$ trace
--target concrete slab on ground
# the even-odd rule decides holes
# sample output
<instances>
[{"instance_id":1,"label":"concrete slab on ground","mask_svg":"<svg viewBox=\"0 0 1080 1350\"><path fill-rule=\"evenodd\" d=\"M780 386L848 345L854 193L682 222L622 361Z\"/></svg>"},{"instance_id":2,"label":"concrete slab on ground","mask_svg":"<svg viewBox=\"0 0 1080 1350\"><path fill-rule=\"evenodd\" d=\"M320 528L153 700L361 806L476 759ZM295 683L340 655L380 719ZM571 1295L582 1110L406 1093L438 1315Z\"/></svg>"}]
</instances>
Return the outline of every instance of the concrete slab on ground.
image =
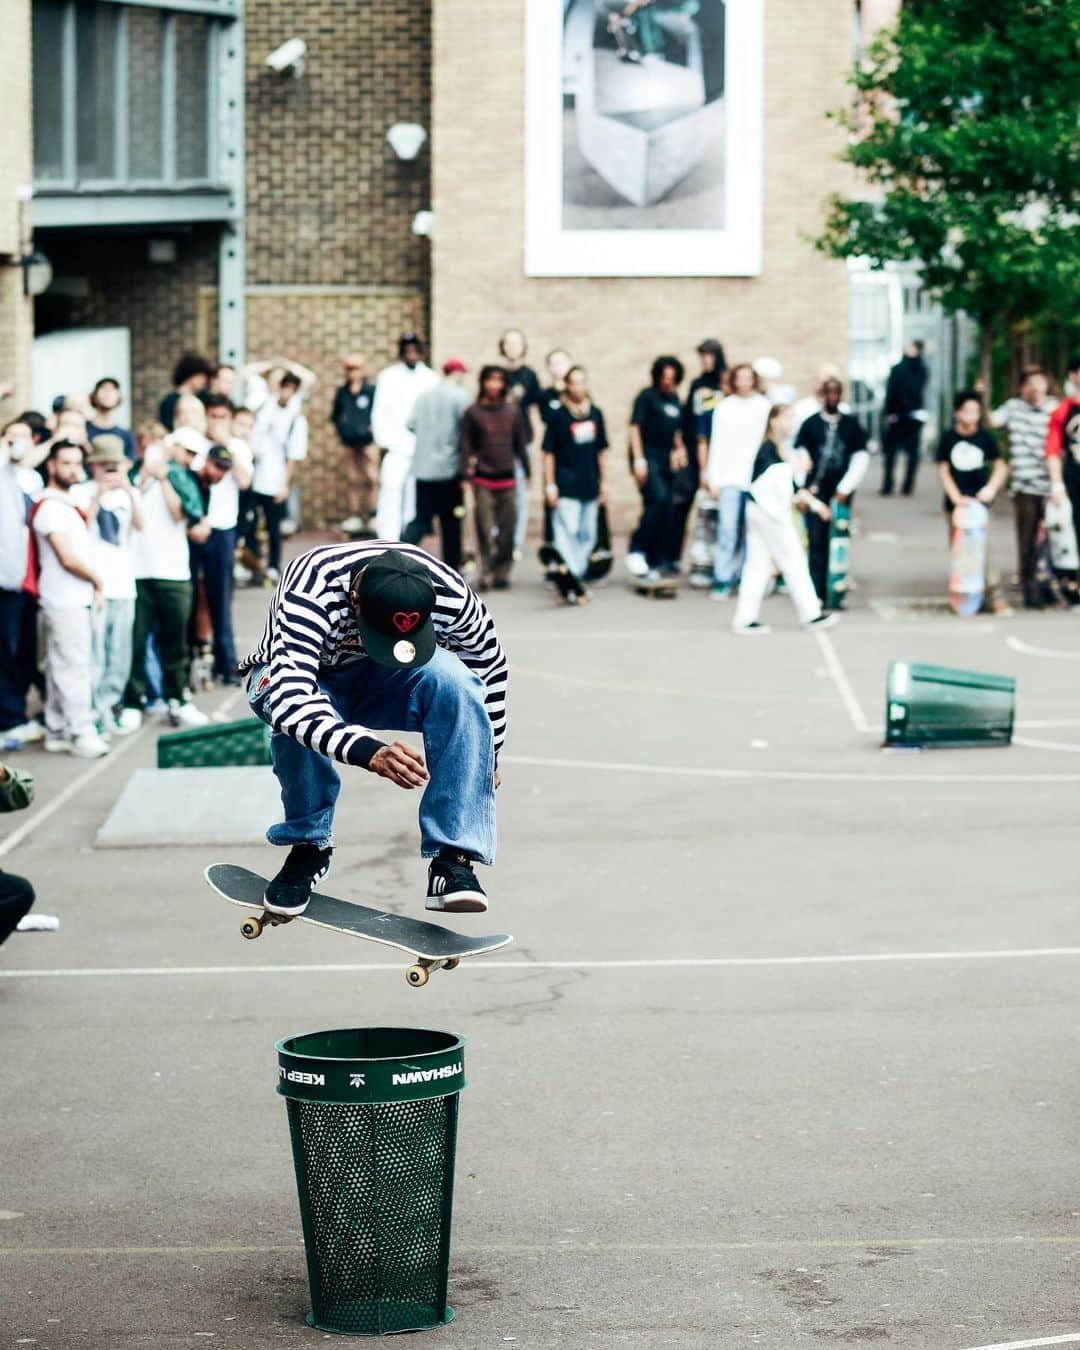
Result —
<instances>
[{"instance_id":1,"label":"concrete slab on ground","mask_svg":"<svg viewBox=\"0 0 1080 1350\"><path fill-rule=\"evenodd\" d=\"M97 849L185 846L228 847L262 841L268 825L281 818L280 791L270 767L229 767L209 768L135 769L94 840Z\"/></svg>"}]
</instances>

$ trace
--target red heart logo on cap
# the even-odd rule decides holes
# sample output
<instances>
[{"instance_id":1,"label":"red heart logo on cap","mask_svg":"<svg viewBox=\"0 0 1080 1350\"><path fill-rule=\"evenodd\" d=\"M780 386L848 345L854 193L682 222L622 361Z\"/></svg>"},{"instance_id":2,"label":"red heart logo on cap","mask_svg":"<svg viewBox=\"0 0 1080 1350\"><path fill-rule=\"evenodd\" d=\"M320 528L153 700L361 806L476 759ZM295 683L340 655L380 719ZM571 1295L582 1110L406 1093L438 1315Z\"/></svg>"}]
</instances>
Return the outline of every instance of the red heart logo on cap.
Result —
<instances>
[{"instance_id":1,"label":"red heart logo on cap","mask_svg":"<svg viewBox=\"0 0 1080 1350\"><path fill-rule=\"evenodd\" d=\"M403 634L408 634L421 622L421 615L417 612L408 613L399 611L393 614L392 621L396 629Z\"/></svg>"}]
</instances>

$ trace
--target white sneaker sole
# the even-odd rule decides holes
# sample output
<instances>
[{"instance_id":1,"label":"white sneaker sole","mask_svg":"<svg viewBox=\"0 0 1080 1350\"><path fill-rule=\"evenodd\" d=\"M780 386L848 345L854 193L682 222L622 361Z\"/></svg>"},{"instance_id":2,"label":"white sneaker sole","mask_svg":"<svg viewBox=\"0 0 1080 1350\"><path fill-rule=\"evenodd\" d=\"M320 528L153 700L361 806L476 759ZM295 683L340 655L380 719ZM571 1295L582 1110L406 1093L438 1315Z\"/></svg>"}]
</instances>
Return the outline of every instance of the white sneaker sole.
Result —
<instances>
[{"instance_id":1,"label":"white sneaker sole","mask_svg":"<svg viewBox=\"0 0 1080 1350\"><path fill-rule=\"evenodd\" d=\"M428 897L425 903L426 910L434 912L459 913L482 913L488 910L487 896L477 892L459 892L449 895L441 895Z\"/></svg>"}]
</instances>

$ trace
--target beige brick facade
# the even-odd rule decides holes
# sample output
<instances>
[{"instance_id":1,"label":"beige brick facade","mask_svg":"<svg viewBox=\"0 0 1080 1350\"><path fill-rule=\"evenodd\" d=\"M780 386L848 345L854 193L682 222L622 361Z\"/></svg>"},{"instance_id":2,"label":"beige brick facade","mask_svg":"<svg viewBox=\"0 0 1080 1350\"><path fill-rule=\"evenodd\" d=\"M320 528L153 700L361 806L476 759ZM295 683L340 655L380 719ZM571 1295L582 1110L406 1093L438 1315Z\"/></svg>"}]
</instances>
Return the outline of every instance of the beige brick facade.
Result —
<instances>
[{"instance_id":1,"label":"beige brick facade","mask_svg":"<svg viewBox=\"0 0 1080 1350\"><path fill-rule=\"evenodd\" d=\"M843 102L851 54L850 0L767 0L764 137L764 268L757 278L526 278L523 270L524 0L436 0L434 14L433 193L437 224L433 258L433 339L436 352L458 351L475 359L492 356L499 331L512 323L527 332L535 365L552 345L564 346L588 367L597 401L607 411L615 445L621 450L632 394L646 382L649 363L660 352L675 352L695 371L694 347L706 335L723 341L729 362L773 354L802 391L821 362L845 363L847 344L847 289L844 268L817 255L803 237L819 229L821 199L844 179L835 158L841 147L840 133L824 114ZM471 39L476 30L486 35L482 46Z\"/></svg>"}]
</instances>

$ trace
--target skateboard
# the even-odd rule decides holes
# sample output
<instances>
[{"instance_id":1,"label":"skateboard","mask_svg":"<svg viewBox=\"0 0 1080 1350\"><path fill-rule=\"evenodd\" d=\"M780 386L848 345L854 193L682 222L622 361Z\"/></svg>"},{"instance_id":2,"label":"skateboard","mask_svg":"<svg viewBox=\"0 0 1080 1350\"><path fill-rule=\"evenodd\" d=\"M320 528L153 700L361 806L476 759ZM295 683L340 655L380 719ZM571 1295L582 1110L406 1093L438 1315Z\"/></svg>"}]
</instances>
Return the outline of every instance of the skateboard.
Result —
<instances>
[{"instance_id":1,"label":"skateboard","mask_svg":"<svg viewBox=\"0 0 1080 1350\"><path fill-rule=\"evenodd\" d=\"M501 949L513 940L511 935L501 933L470 937L435 924L315 893L304 913L293 917L274 914L265 910L262 902L267 880L245 868L228 864L213 864L203 873L209 886L230 903L255 911L241 923L241 934L248 939L259 938L267 925L274 927L297 921L340 932L399 949L417 959L404 973L408 984L415 988L426 985L431 969L455 970L461 959Z\"/></svg>"},{"instance_id":2,"label":"skateboard","mask_svg":"<svg viewBox=\"0 0 1080 1350\"><path fill-rule=\"evenodd\" d=\"M831 506L831 517L829 534L826 592L826 609L843 609L848 586L848 574L851 525L851 510L849 504L833 502Z\"/></svg>"},{"instance_id":3,"label":"skateboard","mask_svg":"<svg viewBox=\"0 0 1080 1350\"><path fill-rule=\"evenodd\" d=\"M698 505L689 552L690 567L688 581L693 589L708 589L712 585L719 515L717 502L706 494L702 494L703 498Z\"/></svg>"},{"instance_id":4,"label":"skateboard","mask_svg":"<svg viewBox=\"0 0 1080 1350\"><path fill-rule=\"evenodd\" d=\"M949 593L950 606L957 615L967 617L977 614L981 608L985 594L985 582L988 512L986 506L971 498L954 509L952 516L952 536Z\"/></svg>"},{"instance_id":5,"label":"skateboard","mask_svg":"<svg viewBox=\"0 0 1080 1350\"><path fill-rule=\"evenodd\" d=\"M590 554L584 580L591 582L601 581L610 573L614 559L611 543L610 530L606 505L601 504L598 509L596 543Z\"/></svg>"},{"instance_id":6,"label":"skateboard","mask_svg":"<svg viewBox=\"0 0 1080 1350\"><path fill-rule=\"evenodd\" d=\"M558 549L550 544L542 544L538 552L539 561L545 568L549 577L553 580L564 603L575 605L588 599L588 594L582 582L573 575Z\"/></svg>"},{"instance_id":7,"label":"skateboard","mask_svg":"<svg viewBox=\"0 0 1080 1350\"><path fill-rule=\"evenodd\" d=\"M1055 572L1072 572L1080 568L1080 560L1071 504L1068 500L1060 504L1047 500L1044 515L1051 565Z\"/></svg>"},{"instance_id":8,"label":"skateboard","mask_svg":"<svg viewBox=\"0 0 1080 1350\"><path fill-rule=\"evenodd\" d=\"M637 26L632 19L614 12L608 19L608 29L615 41L618 58L623 61L639 63L642 57L637 31Z\"/></svg>"},{"instance_id":9,"label":"skateboard","mask_svg":"<svg viewBox=\"0 0 1080 1350\"><path fill-rule=\"evenodd\" d=\"M654 599L673 599L677 597L681 579L677 576L664 577L657 581L649 581L643 578L631 576L628 580L630 587L636 594Z\"/></svg>"}]
</instances>

